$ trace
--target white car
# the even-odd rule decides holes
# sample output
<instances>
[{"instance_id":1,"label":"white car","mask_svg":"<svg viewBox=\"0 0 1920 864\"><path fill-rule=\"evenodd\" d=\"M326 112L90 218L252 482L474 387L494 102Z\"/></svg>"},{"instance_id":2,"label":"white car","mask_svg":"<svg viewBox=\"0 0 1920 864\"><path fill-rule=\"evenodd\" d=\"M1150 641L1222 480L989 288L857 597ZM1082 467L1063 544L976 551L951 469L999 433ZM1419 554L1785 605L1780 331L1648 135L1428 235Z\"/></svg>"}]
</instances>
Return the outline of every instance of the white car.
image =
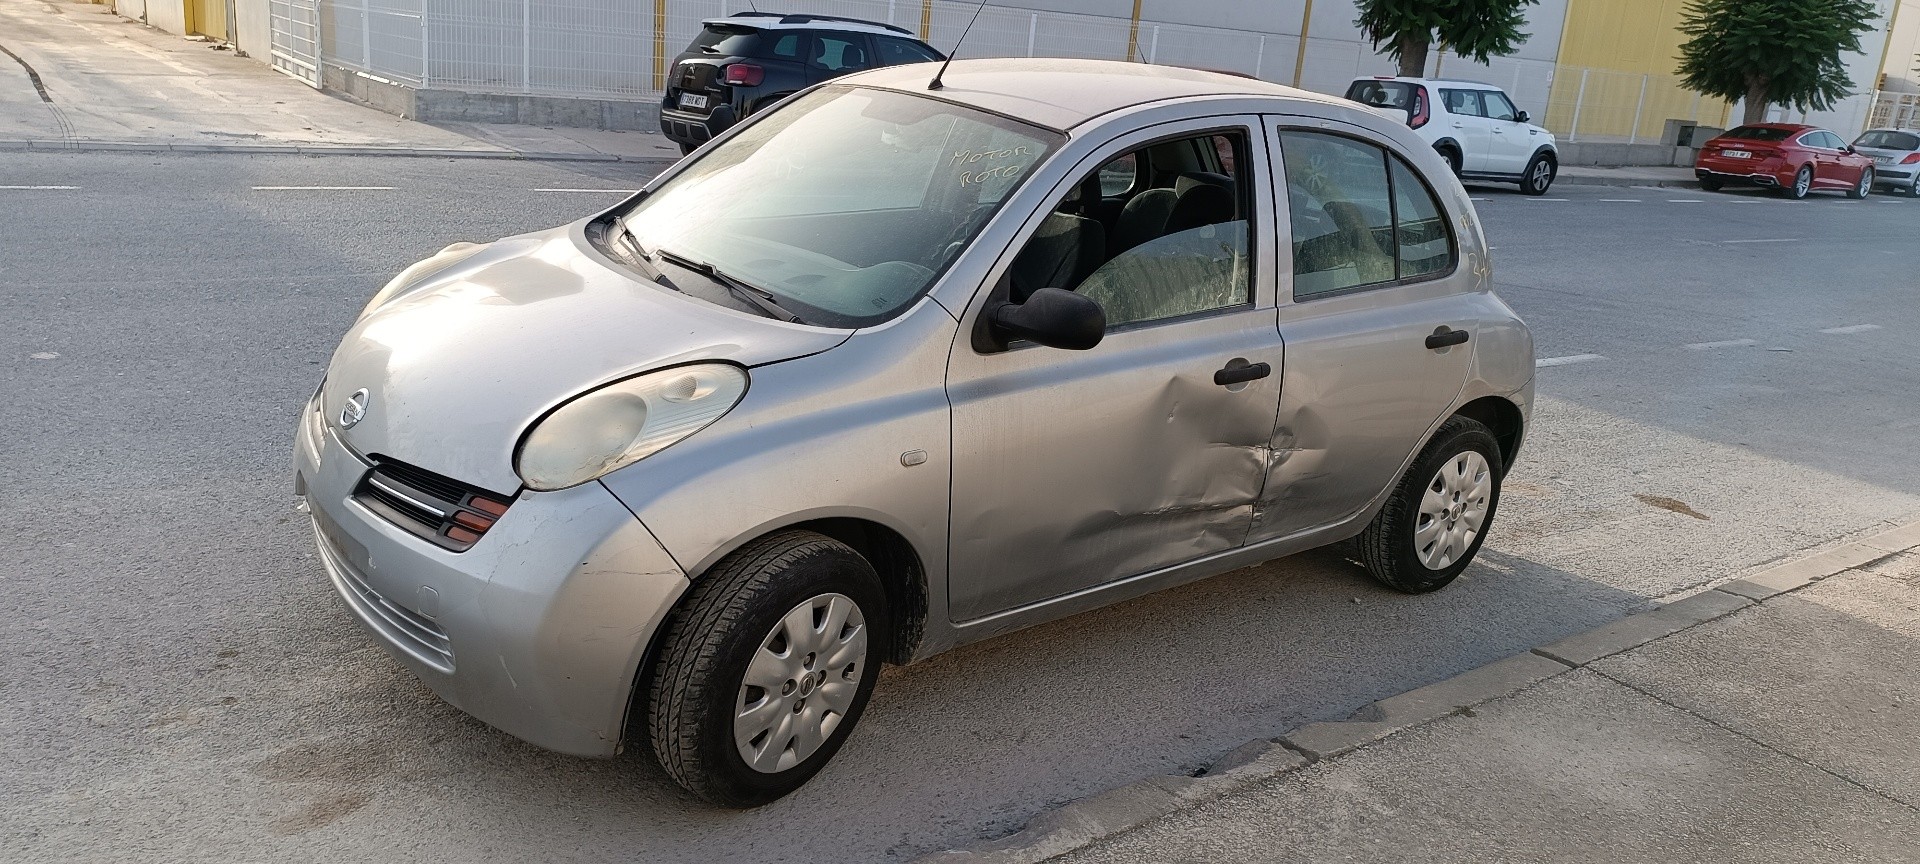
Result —
<instances>
[{"instance_id":1,"label":"white car","mask_svg":"<svg viewBox=\"0 0 1920 864\"><path fill-rule=\"evenodd\" d=\"M1554 134L1530 122L1529 112L1517 109L1507 94L1498 87L1469 81L1385 76L1354 79L1345 97L1403 121L1444 156L1461 179L1517 183L1524 195L1546 194L1558 172L1558 157Z\"/></svg>"}]
</instances>

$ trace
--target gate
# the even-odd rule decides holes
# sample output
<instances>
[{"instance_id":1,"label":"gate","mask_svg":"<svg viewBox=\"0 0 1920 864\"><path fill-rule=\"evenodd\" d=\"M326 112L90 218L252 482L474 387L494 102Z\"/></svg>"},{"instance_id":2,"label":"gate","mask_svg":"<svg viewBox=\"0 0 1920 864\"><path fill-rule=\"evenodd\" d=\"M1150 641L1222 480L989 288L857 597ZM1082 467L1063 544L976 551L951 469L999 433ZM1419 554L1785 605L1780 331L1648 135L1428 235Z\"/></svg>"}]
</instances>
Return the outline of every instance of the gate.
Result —
<instances>
[{"instance_id":1,"label":"gate","mask_svg":"<svg viewBox=\"0 0 1920 864\"><path fill-rule=\"evenodd\" d=\"M269 0L271 39L271 65L276 69L316 88L321 87L318 0Z\"/></svg>"}]
</instances>

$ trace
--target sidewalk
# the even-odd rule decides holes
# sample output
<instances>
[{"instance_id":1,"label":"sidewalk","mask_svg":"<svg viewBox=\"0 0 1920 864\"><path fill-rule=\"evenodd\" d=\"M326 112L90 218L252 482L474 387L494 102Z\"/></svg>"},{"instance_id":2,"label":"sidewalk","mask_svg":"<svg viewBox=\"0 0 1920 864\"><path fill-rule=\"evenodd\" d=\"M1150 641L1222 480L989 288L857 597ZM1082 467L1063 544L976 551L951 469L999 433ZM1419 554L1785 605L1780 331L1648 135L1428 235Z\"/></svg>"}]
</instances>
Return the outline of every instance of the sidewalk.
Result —
<instances>
[{"instance_id":1,"label":"sidewalk","mask_svg":"<svg viewBox=\"0 0 1920 864\"><path fill-rule=\"evenodd\" d=\"M1845 862L1920 861L1920 600L1920 522L1754 575L1371 706L1349 721L1308 725L1273 741L1252 742L1200 777L1155 777L1047 814L1007 841L928 856L924 863L1060 861L1087 864L1359 861L1364 862Z\"/></svg>"},{"instance_id":2,"label":"sidewalk","mask_svg":"<svg viewBox=\"0 0 1920 864\"><path fill-rule=\"evenodd\" d=\"M323 93L270 69L264 62L159 31L117 16L103 6L59 0L0 0L0 44L25 63L0 53L0 150L21 149L295 153L628 161L677 160L679 151L659 134L473 123L451 124L443 128L398 117ZM25 67L39 77L38 88Z\"/></svg>"}]
</instances>

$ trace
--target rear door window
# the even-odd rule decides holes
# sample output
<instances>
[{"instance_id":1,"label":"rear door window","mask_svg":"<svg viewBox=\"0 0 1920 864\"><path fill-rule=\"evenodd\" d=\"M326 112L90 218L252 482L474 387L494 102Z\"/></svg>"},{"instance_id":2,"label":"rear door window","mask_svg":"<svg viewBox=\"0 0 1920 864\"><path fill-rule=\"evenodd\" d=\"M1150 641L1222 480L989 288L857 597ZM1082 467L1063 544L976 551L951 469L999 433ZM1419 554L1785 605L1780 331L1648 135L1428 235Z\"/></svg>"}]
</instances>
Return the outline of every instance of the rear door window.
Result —
<instances>
[{"instance_id":1,"label":"rear door window","mask_svg":"<svg viewBox=\"0 0 1920 864\"><path fill-rule=\"evenodd\" d=\"M1441 89L1440 93L1443 104L1449 113L1468 116L1487 116L1481 102L1481 95L1478 91Z\"/></svg>"},{"instance_id":2,"label":"rear door window","mask_svg":"<svg viewBox=\"0 0 1920 864\"><path fill-rule=\"evenodd\" d=\"M1316 132L1288 131L1280 135L1293 236L1295 300L1303 300L1353 289L1439 275L1454 270L1457 254L1444 211L1429 187L1399 158L1374 145L1359 140Z\"/></svg>"},{"instance_id":3,"label":"rear door window","mask_svg":"<svg viewBox=\"0 0 1920 864\"><path fill-rule=\"evenodd\" d=\"M813 49L808 62L814 68L836 74L866 69L874 64L869 56L865 37L857 34L834 32L822 32L815 35Z\"/></svg>"}]
</instances>

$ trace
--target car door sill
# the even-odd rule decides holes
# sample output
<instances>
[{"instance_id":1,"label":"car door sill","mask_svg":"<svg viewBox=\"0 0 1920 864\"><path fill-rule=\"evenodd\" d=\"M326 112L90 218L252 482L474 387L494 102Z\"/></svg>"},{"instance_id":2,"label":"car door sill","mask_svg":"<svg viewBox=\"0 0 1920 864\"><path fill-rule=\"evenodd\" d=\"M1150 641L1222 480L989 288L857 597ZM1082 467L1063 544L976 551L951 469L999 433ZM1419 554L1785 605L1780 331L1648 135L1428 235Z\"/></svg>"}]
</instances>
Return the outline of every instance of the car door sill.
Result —
<instances>
[{"instance_id":1,"label":"car door sill","mask_svg":"<svg viewBox=\"0 0 1920 864\"><path fill-rule=\"evenodd\" d=\"M1508 182L1516 182L1523 179L1523 174L1514 174L1494 172L1479 172L1467 171L1460 174L1462 180L1488 180Z\"/></svg>"},{"instance_id":2,"label":"car door sill","mask_svg":"<svg viewBox=\"0 0 1920 864\"><path fill-rule=\"evenodd\" d=\"M1349 538L1359 532L1374 513L1372 504L1344 520L1333 524L1216 553L1201 558L961 622L953 623L957 645L989 638L1180 585L1305 551Z\"/></svg>"}]
</instances>

